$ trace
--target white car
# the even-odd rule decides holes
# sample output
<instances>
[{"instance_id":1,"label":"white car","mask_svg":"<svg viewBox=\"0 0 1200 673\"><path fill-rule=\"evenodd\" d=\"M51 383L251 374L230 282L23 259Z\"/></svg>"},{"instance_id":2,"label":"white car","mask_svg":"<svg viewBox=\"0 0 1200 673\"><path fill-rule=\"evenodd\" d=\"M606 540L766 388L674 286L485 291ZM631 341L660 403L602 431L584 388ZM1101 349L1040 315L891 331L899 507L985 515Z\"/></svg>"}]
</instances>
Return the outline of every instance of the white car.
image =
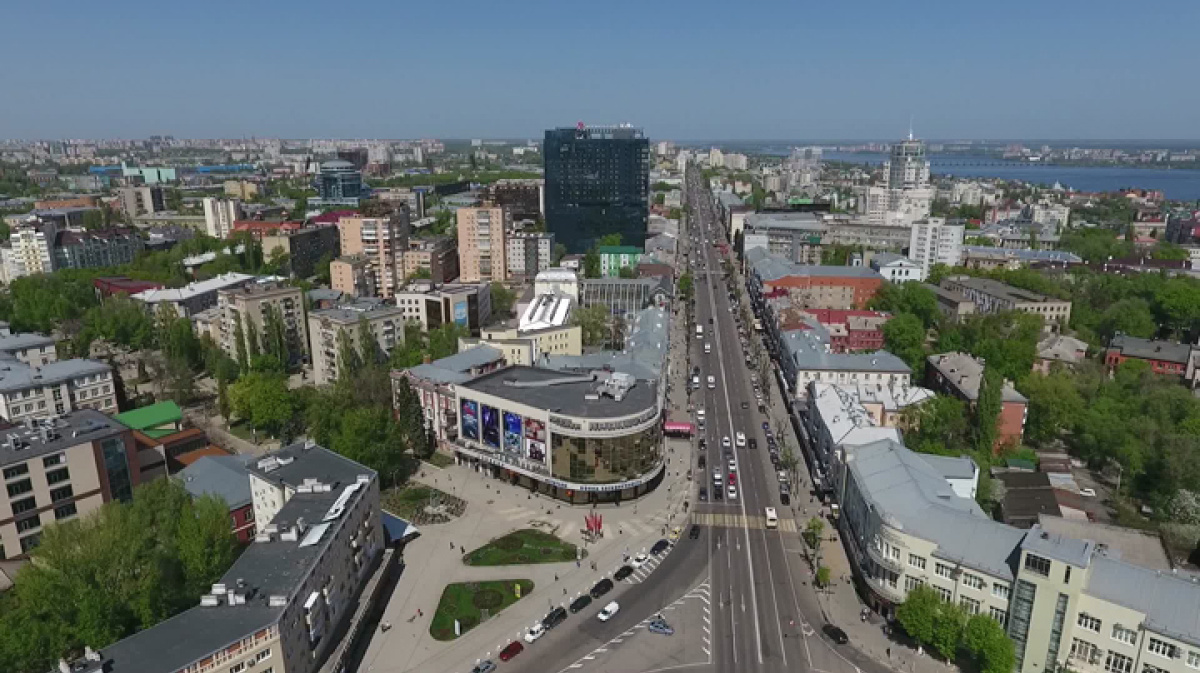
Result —
<instances>
[{"instance_id":1,"label":"white car","mask_svg":"<svg viewBox=\"0 0 1200 673\"><path fill-rule=\"evenodd\" d=\"M608 604L599 612L597 616L600 621L605 622L609 621L614 615L618 613L620 608L618 602L613 601Z\"/></svg>"},{"instance_id":2,"label":"white car","mask_svg":"<svg viewBox=\"0 0 1200 673\"><path fill-rule=\"evenodd\" d=\"M1082 488L1080 491L1080 495L1084 497L1096 497L1096 491L1091 488Z\"/></svg>"},{"instance_id":3,"label":"white car","mask_svg":"<svg viewBox=\"0 0 1200 673\"><path fill-rule=\"evenodd\" d=\"M713 479L714 483L719 485L722 482L723 476L719 468L715 468L713 472Z\"/></svg>"},{"instance_id":4,"label":"white car","mask_svg":"<svg viewBox=\"0 0 1200 673\"><path fill-rule=\"evenodd\" d=\"M722 447L725 448L730 448L731 445L730 441L730 437L726 436L722 438Z\"/></svg>"},{"instance_id":5,"label":"white car","mask_svg":"<svg viewBox=\"0 0 1200 673\"><path fill-rule=\"evenodd\" d=\"M633 557L630 563L631 566L636 569L644 565L649 559L648 555L644 553L640 553Z\"/></svg>"},{"instance_id":6,"label":"white car","mask_svg":"<svg viewBox=\"0 0 1200 673\"><path fill-rule=\"evenodd\" d=\"M734 459L730 459L728 462L728 468L730 472L736 472L737 467Z\"/></svg>"},{"instance_id":7,"label":"white car","mask_svg":"<svg viewBox=\"0 0 1200 673\"><path fill-rule=\"evenodd\" d=\"M728 499L733 500L737 498L737 490L735 486L731 485L727 489L727 495Z\"/></svg>"},{"instance_id":8,"label":"white car","mask_svg":"<svg viewBox=\"0 0 1200 673\"><path fill-rule=\"evenodd\" d=\"M716 386L715 377L711 375L707 377L707 387L710 389L715 389Z\"/></svg>"},{"instance_id":9,"label":"white car","mask_svg":"<svg viewBox=\"0 0 1200 673\"><path fill-rule=\"evenodd\" d=\"M746 437L744 433L738 432L736 435L736 443L737 447L741 448L746 446Z\"/></svg>"},{"instance_id":10,"label":"white car","mask_svg":"<svg viewBox=\"0 0 1200 673\"><path fill-rule=\"evenodd\" d=\"M546 633L546 629L542 623L538 622L529 628L524 636L524 640L528 643L532 644Z\"/></svg>"},{"instance_id":11,"label":"white car","mask_svg":"<svg viewBox=\"0 0 1200 673\"><path fill-rule=\"evenodd\" d=\"M711 343L705 343L704 348L705 355L711 353L712 349Z\"/></svg>"}]
</instances>

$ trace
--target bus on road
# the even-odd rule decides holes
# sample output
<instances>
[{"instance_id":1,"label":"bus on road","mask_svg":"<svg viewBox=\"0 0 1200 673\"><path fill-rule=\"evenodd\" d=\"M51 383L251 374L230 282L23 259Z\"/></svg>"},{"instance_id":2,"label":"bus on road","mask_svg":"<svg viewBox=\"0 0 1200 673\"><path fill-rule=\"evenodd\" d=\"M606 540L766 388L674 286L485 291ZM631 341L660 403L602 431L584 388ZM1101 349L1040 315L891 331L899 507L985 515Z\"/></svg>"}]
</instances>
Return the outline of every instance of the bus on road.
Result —
<instances>
[{"instance_id":1,"label":"bus on road","mask_svg":"<svg viewBox=\"0 0 1200 673\"><path fill-rule=\"evenodd\" d=\"M776 529L778 526L778 517L775 508L771 507L765 507L766 523L766 529Z\"/></svg>"}]
</instances>

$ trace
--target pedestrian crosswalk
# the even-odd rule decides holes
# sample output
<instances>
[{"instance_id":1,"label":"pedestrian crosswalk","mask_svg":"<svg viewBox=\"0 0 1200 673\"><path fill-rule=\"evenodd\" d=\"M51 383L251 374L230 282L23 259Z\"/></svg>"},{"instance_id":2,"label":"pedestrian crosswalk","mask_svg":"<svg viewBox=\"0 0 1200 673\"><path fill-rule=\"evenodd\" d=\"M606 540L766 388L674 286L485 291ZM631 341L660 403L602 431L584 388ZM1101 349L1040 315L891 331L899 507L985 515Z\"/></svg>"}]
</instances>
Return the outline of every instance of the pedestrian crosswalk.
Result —
<instances>
[{"instance_id":1,"label":"pedestrian crosswalk","mask_svg":"<svg viewBox=\"0 0 1200 673\"><path fill-rule=\"evenodd\" d=\"M697 513L692 516L693 523L706 526L736 528L766 529L766 520L765 516L735 514L729 513ZM798 527L793 519L781 518L778 522L778 530L786 532L798 532Z\"/></svg>"},{"instance_id":2,"label":"pedestrian crosswalk","mask_svg":"<svg viewBox=\"0 0 1200 673\"><path fill-rule=\"evenodd\" d=\"M570 519L561 514L567 510L555 510L556 516L548 516L546 511L522 506L515 506L497 510L498 515L515 526L538 528L565 538L581 537L586 527L583 517L584 511L572 512L576 515ZM605 537L614 536L638 538L655 534L665 535L665 527L669 529L669 523L665 515L660 518L657 513L644 519L634 518L619 522L604 521Z\"/></svg>"}]
</instances>

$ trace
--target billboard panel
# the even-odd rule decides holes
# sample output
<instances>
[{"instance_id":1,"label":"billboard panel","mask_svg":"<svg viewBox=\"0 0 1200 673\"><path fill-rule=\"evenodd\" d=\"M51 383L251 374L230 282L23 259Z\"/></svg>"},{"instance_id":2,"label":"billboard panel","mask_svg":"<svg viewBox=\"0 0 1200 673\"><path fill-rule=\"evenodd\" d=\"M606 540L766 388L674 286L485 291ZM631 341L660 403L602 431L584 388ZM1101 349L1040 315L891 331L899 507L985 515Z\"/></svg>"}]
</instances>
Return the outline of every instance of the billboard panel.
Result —
<instances>
[{"instance_id":1,"label":"billboard panel","mask_svg":"<svg viewBox=\"0 0 1200 673\"><path fill-rule=\"evenodd\" d=\"M462 434L464 438L478 441L479 435L478 403L472 400L463 399L461 405L461 418Z\"/></svg>"},{"instance_id":2,"label":"billboard panel","mask_svg":"<svg viewBox=\"0 0 1200 673\"><path fill-rule=\"evenodd\" d=\"M481 405L481 431L483 443L494 448L500 448L500 416L499 412L496 408L486 405Z\"/></svg>"},{"instance_id":3,"label":"billboard panel","mask_svg":"<svg viewBox=\"0 0 1200 673\"><path fill-rule=\"evenodd\" d=\"M509 412L503 412L503 430L504 451L520 454L522 450L522 419L519 415Z\"/></svg>"}]
</instances>

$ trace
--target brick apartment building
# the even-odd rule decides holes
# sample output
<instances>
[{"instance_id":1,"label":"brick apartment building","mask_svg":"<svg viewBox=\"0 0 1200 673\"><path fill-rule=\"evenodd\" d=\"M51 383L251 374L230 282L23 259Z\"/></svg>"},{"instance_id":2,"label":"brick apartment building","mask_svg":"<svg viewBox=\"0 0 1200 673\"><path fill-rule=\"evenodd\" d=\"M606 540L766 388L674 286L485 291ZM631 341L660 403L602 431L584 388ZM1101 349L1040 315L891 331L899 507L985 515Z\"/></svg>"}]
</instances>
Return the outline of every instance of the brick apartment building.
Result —
<instances>
[{"instance_id":1,"label":"brick apartment building","mask_svg":"<svg viewBox=\"0 0 1200 673\"><path fill-rule=\"evenodd\" d=\"M977 402L985 364L965 353L953 352L929 356L926 374L926 385L939 392L956 397L973 406ZM1027 412L1028 400L1015 389L1012 383L1006 380L1003 384L1002 397L1002 406L997 425L997 437L994 449L998 451L1003 447L1021 443Z\"/></svg>"}]
</instances>

